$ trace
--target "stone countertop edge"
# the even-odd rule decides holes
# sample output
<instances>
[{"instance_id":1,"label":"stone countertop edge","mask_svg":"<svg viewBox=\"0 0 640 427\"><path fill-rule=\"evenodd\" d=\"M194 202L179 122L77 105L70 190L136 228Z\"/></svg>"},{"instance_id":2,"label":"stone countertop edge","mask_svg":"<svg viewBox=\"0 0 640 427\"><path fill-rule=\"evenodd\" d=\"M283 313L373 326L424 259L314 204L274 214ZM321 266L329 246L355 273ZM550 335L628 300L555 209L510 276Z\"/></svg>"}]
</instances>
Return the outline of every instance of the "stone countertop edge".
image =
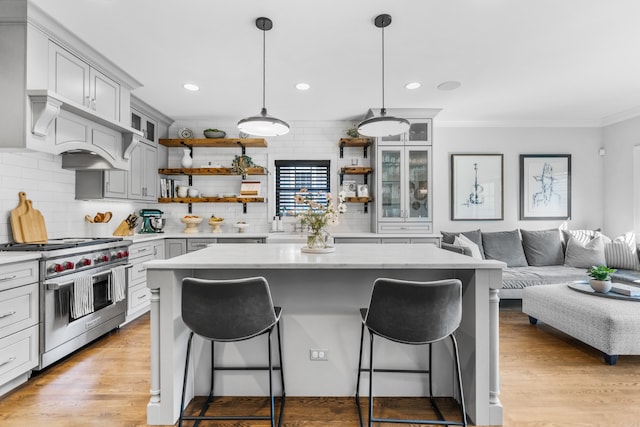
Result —
<instances>
[{"instance_id":1,"label":"stone countertop edge","mask_svg":"<svg viewBox=\"0 0 640 427\"><path fill-rule=\"evenodd\" d=\"M40 252L0 252L0 265L10 264L15 263L34 260L38 260L40 257Z\"/></svg>"},{"instance_id":2,"label":"stone countertop edge","mask_svg":"<svg viewBox=\"0 0 640 427\"><path fill-rule=\"evenodd\" d=\"M209 232L191 233L169 232L168 233L144 234L136 234L132 236L125 236L124 239L129 240L135 243L171 238L203 239L224 238L264 238L273 240L275 243L279 239L284 239L297 238L304 239L306 234L295 233L249 232L240 233L236 232L231 232L213 233ZM411 234L413 235L391 233L393 234L367 233L369 232L362 233L354 232L352 233L340 233L330 234L335 238L440 238L440 234Z\"/></svg>"},{"instance_id":3,"label":"stone countertop edge","mask_svg":"<svg viewBox=\"0 0 640 427\"><path fill-rule=\"evenodd\" d=\"M478 260L459 254L441 249L431 244L386 244L382 245L352 244L336 245L334 252L319 254L302 253L300 243L269 243L262 245L228 244L221 246L213 245L203 249L166 260L156 260L143 263L148 270L199 269L235 269L239 268L252 269L291 269L300 268L323 269L375 269L379 268L390 269L445 269L449 268L464 269L502 269L507 266L503 262L491 260Z\"/></svg>"}]
</instances>

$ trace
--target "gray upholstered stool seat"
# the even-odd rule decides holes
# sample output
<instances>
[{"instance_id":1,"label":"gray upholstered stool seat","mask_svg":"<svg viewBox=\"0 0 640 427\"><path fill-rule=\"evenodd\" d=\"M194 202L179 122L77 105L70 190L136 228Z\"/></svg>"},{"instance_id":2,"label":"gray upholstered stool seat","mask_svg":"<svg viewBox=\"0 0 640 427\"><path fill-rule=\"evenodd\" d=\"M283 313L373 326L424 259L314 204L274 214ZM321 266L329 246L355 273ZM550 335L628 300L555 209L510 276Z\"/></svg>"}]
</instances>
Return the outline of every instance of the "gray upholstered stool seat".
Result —
<instances>
[{"instance_id":1,"label":"gray upholstered stool seat","mask_svg":"<svg viewBox=\"0 0 640 427\"><path fill-rule=\"evenodd\" d=\"M360 310L362 321L358 373L355 397L361 426L364 425L359 396L361 372L369 372L368 426L372 426L373 422L416 424L458 425L466 426L466 414L457 342L453 334L460 324L462 315L462 285L460 280L454 279L429 282L419 282L380 278L374 281L369 307ZM430 403L439 418L435 420L415 419L382 418L373 416L373 385L375 372L428 374ZM457 378L457 384L460 394L461 422L446 421L437 405L433 395L432 378L432 343L446 339L450 338L453 348ZM374 367L374 336L383 338L397 343L415 345L428 345L428 370L382 369ZM362 359L365 327L369 331L369 368L362 368Z\"/></svg>"},{"instance_id":2,"label":"gray upholstered stool seat","mask_svg":"<svg viewBox=\"0 0 640 427\"><path fill-rule=\"evenodd\" d=\"M522 311L530 316L530 323L535 324L539 320L603 352L605 361L612 365L616 363L618 355L640 355L640 301L626 301L584 294L571 289L565 284L531 286L524 290L522 300Z\"/></svg>"},{"instance_id":3,"label":"gray upholstered stool seat","mask_svg":"<svg viewBox=\"0 0 640 427\"><path fill-rule=\"evenodd\" d=\"M179 427L184 420L193 420L196 427L201 420L270 420L271 426L275 427L275 420L273 382L273 370L279 370L282 390L278 425L281 426L285 397L285 390L280 333L280 319L281 311L280 307L274 307L267 281L262 277L230 280L207 280L192 278L184 278L182 284L182 301L181 311L183 321L191 331L188 339L180 413ZM249 415L245 416L207 416L206 413L214 398L214 372L223 370L268 370L269 381L270 416ZM191 348L194 334L211 341L211 383L208 397L198 416L188 416L184 414L187 382ZM215 365L214 344L218 342L236 342L250 339L267 334L267 349L268 366L232 367ZM273 364L271 338L274 327L277 331L280 367Z\"/></svg>"}]
</instances>

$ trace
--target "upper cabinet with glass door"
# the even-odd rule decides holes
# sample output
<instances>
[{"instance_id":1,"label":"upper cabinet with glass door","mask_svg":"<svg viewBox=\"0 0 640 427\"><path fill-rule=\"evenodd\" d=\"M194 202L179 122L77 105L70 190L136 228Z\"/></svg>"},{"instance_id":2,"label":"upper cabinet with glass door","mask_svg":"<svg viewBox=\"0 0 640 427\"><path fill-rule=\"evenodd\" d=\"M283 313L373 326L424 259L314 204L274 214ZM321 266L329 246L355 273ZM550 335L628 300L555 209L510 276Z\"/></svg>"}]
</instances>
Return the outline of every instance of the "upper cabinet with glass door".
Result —
<instances>
[{"instance_id":1,"label":"upper cabinet with glass door","mask_svg":"<svg viewBox=\"0 0 640 427\"><path fill-rule=\"evenodd\" d=\"M410 123L410 127L408 132L392 136L378 138L378 144L385 145L432 145L432 119L408 119Z\"/></svg>"}]
</instances>

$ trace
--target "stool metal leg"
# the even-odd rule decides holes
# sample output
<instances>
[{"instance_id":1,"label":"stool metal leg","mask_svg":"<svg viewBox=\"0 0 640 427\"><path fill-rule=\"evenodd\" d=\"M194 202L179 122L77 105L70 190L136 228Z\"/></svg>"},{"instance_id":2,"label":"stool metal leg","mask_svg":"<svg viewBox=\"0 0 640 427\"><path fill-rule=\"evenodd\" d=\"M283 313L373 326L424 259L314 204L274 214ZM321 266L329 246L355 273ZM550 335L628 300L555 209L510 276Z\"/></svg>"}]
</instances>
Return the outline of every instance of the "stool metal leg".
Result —
<instances>
[{"instance_id":1,"label":"stool metal leg","mask_svg":"<svg viewBox=\"0 0 640 427\"><path fill-rule=\"evenodd\" d=\"M457 341L454 335L452 333L450 336L452 341L454 352L458 382L458 385L460 393L460 402L462 421L462 426L467 427L466 416L466 412L462 379Z\"/></svg>"},{"instance_id":2,"label":"stool metal leg","mask_svg":"<svg viewBox=\"0 0 640 427\"><path fill-rule=\"evenodd\" d=\"M363 340L364 342L364 327L365 329L364 323L362 323L361 332L360 342L359 359L357 375L356 393L355 398L357 406L359 417L360 422L360 426L363 427L362 411L361 408L359 395L361 374L362 366Z\"/></svg>"},{"instance_id":3,"label":"stool metal leg","mask_svg":"<svg viewBox=\"0 0 640 427\"><path fill-rule=\"evenodd\" d=\"M374 358L373 357L373 353L374 335L370 331L370 340L369 375L370 375L369 382L369 397L368 426L371 427L373 420L373 377L374 373L373 362Z\"/></svg>"},{"instance_id":4,"label":"stool metal leg","mask_svg":"<svg viewBox=\"0 0 640 427\"><path fill-rule=\"evenodd\" d=\"M187 383L189 362L190 356L191 347L194 334L194 332L191 332L188 339L188 343L186 355L185 366L183 381L183 385L181 401L179 422L178 427L182 427L182 423L184 415L186 387Z\"/></svg>"},{"instance_id":5,"label":"stool metal leg","mask_svg":"<svg viewBox=\"0 0 640 427\"><path fill-rule=\"evenodd\" d=\"M284 366L282 354L281 336L280 329L280 322L278 322L276 328L277 326L278 343L278 347L280 366L280 375L282 391L281 396L280 411L278 423L279 427L282 425L283 414L286 398L285 384L284 377L284 370L283 366Z\"/></svg>"},{"instance_id":6,"label":"stool metal leg","mask_svg":"<svg viewBox=\"0 0 640 427\"><path fill-rule=\"evenodd\" d=\"M270 405L270 417L271 427L275 427L274 408L273 378L273 372L272 349L272 329L270 329L268 333L268 353L269 375L269 383Z\"/></svg>"}]
</instances>

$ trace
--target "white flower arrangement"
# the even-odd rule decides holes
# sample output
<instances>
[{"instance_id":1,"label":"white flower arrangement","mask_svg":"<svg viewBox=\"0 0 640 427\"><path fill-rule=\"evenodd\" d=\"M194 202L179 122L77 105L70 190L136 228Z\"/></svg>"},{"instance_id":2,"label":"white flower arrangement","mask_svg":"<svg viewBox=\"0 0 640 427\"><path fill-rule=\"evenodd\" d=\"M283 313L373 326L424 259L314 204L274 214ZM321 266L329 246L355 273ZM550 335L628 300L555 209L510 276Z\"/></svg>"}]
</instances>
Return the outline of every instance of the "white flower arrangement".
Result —
<instances>
[{"instance_id":1,"label":"white flower arrangement","mask_svg":"<svg viewBox=\"0 0 640 427\"><path fill-rule=\"evenodd\" d=\"M337 224L339 213L346 213L346 207L343 191L339 195L339 202L337 212L332 202L332 197L330 193L324 193L326 204L320 203L316 200L322 197L322 193L310 193L305 189L301 189L300 194L296 194L294 202L298 205L307 205L306 211L298 214L296 218L300 219L302 226L308 226L312 234L319 234L329 224Z\"/></svg>"}]
</instances>

